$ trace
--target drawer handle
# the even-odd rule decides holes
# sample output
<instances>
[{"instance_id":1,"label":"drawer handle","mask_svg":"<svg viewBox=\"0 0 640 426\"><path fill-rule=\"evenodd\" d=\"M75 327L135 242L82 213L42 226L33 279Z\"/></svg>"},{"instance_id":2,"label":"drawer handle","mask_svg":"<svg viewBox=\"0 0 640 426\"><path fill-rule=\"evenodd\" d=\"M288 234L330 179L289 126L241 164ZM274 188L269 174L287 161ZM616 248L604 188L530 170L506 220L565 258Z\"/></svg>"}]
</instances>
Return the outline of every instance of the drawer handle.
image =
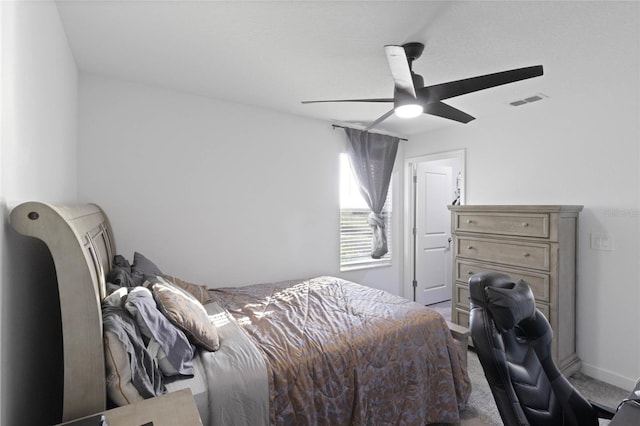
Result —
<instances>
[{"instance_id":1,"label":"drawer handle","mask_svg":"<svg viewBox=\"0 0 640 426\"><path fill-rule=\"evenodd\" d=\"M470 250L474 249L474 247L470 245L469 246L468 244L467 249Z\"/></svg>"},{"instance_id":2,"label":"drawer handle","mask_svg":"<svg viewBox=\"0 0 640 426\"><path fill-rule=\"evenodd\" d=\"M530 225L526 222L523 222L522 225L523 227L527 227Z\"/></svg>"},{"instance_id":3,"label":"drawer handle","mask_svg":"<svg viewBox=\"0 0 640 426\"><path fill-rule=\"evenodd\" d=\"M468 220L467 218L466 223L469 224L473 223L473 220L469 219Z\"/></svg>"},{"instance_id":4,"label":"drawer handle","mask_svg":"<svg viewBox=\"0 0 640 426\"><path fill-rule=\"evenodd\" d=\"M530 253L526 252L524 252L523 255L525 257L529 257L530 255Z\"/></svg>"},{"instance_id":5,"label":"drawer handle","mask_svg":"<svg viewBox=\"0 0 640 426\"><path fill-rule=\"evenodd\" d=\"M475 274L474 273L473 271L468 271L468 275L470 276Z\"/></svg>"}]
</instances>

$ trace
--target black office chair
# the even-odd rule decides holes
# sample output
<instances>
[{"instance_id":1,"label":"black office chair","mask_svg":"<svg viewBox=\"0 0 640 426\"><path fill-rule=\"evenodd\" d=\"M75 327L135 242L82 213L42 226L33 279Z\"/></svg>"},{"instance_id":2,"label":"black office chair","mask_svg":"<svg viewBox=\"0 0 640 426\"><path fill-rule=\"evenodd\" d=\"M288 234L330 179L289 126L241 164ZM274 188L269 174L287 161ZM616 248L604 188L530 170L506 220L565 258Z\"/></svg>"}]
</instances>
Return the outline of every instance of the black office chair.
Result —
<instances>
[{"instance_id":1,"label":"black office chair","mask_svg":"<svg viewBox=\"0 0 640 426\"><path fill-rule=\"evenodd\" d=\"M471 310L470 331L474 346L493 395L502 420L506 426L524 425L539 426L583 426L598 425L598 417L610 419L614 410L588 402L560 372L553 361L551 353L552 331L546 317L536 308L533 294L528 284L521 280L515 283L507 274L493 272L474 274L469 280Z\"/></svg>"}]
</instances>

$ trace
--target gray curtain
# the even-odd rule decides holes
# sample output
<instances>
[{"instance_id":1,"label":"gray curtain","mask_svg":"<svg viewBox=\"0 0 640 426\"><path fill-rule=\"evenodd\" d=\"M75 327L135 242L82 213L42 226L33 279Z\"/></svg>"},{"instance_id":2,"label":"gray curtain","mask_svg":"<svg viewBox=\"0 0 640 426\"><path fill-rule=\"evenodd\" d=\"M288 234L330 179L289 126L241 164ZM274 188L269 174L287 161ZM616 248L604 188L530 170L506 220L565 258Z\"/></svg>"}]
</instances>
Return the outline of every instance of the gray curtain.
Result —
<instances>
[{"instance_id":1,"label":"gray curtain","mask_svg":"<svg viewBox=\"0 0 640 426\"><path fill-rule=\"evenodd\" d=\"M385 202L399 142L399 138L348 128L344 128L348 138L347 149L347 154L359 185L360 192L371 210L368 221L373 233L371 257L375 259L381 258L388 251L384 220L380 214Z\"/></svg>"}]
</instances>

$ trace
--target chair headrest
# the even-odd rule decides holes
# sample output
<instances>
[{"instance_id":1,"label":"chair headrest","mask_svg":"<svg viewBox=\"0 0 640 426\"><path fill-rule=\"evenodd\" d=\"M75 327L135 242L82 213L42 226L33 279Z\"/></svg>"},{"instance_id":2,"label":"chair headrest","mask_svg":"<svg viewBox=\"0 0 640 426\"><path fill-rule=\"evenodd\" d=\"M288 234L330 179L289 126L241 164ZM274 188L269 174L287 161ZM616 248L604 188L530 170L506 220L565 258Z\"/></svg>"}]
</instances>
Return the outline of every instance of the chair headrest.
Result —
<instances>
[{"instance_id":1,"label":"chair headrest","mask_svg":"<svg viewBox=\"0 0 640 426\"><path fill-rule=\"evenodd\" d=\"M535 298L529 285L524 280L520 280L510 288L486 286L485 291L487 303L487 308L490 312L496 325L500 331L504 332L513 328L521 321L527 319L533 319L536 314Z\"/></svg>"},{"instance_id":2,"label":"chair headrest","mask_svg":"<svg viewBox=\"0 0 640 426\"><path fill-rule=\"evenodd\" d=\"M487 299L485 289L487 286L504 288L511 288L514 286L514 282L508 274L492 271L490 272L484 272L475 274L469 278L468 284L470 293L469 297L472 305L474 304L479 306L486 307Z\"/></svg>"}]
</instances>

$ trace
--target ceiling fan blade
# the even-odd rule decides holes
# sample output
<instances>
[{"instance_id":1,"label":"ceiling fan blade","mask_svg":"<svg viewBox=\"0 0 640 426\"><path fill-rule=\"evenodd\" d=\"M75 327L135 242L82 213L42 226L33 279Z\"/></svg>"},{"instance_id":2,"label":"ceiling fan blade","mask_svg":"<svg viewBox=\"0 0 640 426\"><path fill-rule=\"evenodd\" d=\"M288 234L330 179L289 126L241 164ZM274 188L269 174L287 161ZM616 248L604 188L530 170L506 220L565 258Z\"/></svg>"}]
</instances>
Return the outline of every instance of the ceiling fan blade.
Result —
<instances>
[{"instance_id":1,"label":"ceiling fan blade","mask_svg":"<svg viewBox=\"0 0 640 426\"><path fill-rule=\"evenodd\" d=\"M475 77L434 85L422 88L418 90L418 96L427 102L432 102L436 100L441 100L510 83L543 75L543 65L534 66L516 69Z\"/></svg>"},{"instance_id":2,"label":"ceiling fan blade","mask_svg":"<svg viewBox=\"0 0 640 426\"><path fill-rule=\"evenodd\" d=\"M365 131L368 131L369 130L379 123L383 121L393 114L394 113L394 109L391 109L391 110L381 116L368 125L365 129Z\"/></svg>"},{"instance_id":3,"label":"ceiling fan blade","mask_svg":"<svg viewBox=\"0 0 640 426\"><path fill-rule=\"evenodd\" d=\"M339 102L394 102L394 98L377 98L375 99L353 99L331 100L325 100L305 101L301 101L302 104L320 103Z\"/></svg>"},{"instance_id":4,"label":"ceiling fan blade","mask_svg":"<svg viewBox=\"0 0 640 426\"><path fill-rule=\"evenodd\" d=\"M409 64L404 47L403 46L387 45L385 47L385 51L396 89L405 92L415 98L416 94Z\"/></svg>"},{"instance_id":5,"label":"ceiling fan blade","mask_svg":"<svg viewBox=\"0 0 640 426\"><path fill-rule=\"evenodd\" d=\"M462 111L440 101L427 104L424 108L424 113L437 116L448 119L463 123L467 123L475 119L474 117Z\"/></svg>"}]
</instances>

